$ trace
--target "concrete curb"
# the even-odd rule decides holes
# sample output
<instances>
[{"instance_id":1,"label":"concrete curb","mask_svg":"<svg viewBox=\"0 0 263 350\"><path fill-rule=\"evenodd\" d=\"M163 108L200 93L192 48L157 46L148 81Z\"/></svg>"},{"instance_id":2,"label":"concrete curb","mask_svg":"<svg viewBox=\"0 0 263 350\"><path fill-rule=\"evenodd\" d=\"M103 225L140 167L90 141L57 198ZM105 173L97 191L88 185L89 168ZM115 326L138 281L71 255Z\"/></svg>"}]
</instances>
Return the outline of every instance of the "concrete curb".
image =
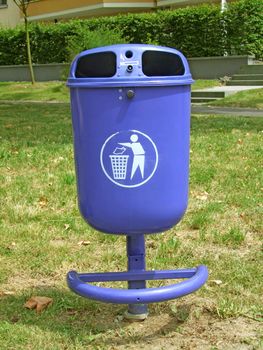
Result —
<instances>
[{"instance_id":1,"label":"concrete curb","mask_svg":"<svg viewBox=\"0 0 263 350\"><path fill-rule=\"evenodd\" d=\"M257 117L263 117L263 110L261 109L244 108L228 107L213 107L201 105L192 105L192 106L191 110L192 114L208 114L225 115L236 116Z\"/></svg>"}]
</instances>

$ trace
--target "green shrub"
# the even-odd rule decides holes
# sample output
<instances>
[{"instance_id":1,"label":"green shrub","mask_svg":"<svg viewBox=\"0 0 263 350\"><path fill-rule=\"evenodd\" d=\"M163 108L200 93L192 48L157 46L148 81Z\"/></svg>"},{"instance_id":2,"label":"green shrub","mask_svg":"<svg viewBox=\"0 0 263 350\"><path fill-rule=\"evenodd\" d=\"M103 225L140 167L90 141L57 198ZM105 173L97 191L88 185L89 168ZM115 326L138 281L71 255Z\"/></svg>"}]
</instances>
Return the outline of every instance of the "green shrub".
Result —
<instances>
[{"instance_id":1,"label":"green shrub","mask_svg":"<svg viewBox=\"0 0 263 350\"><path fill-rule=\"evenodd\" d=\"M92 31L91 30L80 27L78 31L73 35L68 38L67 43L67 50L70 61L80 52L89 49L97 47L105 46L113 44L118 44L125 43L125 40L116 31L110 30L101 29Z\"/></svg>"},{"instance_id":2,"label":"green shrub","mask_svg":"<svg viewBox=\"0 0 263 350\"><path fill-rule=\"evenodd\" d=\"M175 47L184 53L189 57L221 56L224 52L224 49L222 37L222 26L221 13L218 6L212 5L203 5L198 7L189 7L173 11L164 11L160 12L162 26L160 29L158 38L161 45L170 46Z\"/></svg>"},{"instance_id":3,"label":"green shrub","mask_svg":"<svg viewBox=\"0 0 263 350\"><path fill-rule=\"evenodd\" d=\"M26 50L26 46L25 33L24 28L20 27L13 29L0 29L0 65L6 65L11 64L16 65L25 63L27 61Z\"/></svg>"},{"instance_id":4,"label":"green shrub","mask_svg":"<svg viewBox=\"0 0 263 350\"><path fill-rule=\"evenodd\" d=\"M125 42L134 43L158 44L166 46L175 47L181 51L188 57L194 57L221 56L226 52L231 55L253 54L258 58L263 58L263 0L241 0L229 4L227 10L221 13L219 5L204 5L171 10L165 10L149 13L131 14L96 18L84 20L73 20L56 24L44 23L30 24L33 63L67 62L71 60L72 54L85 48ZM15 64L26 64L26 53L24 28L19 26L13 29L0 29L0 65Z\"/></svg>"},{"instance_id":5,"label":"green shrub","mask_svg":"<svg viewBox=\"0 0 263 350\"><path fill-rule=\"evenodd\" d=\"M243 1L231 3L228 6L228 10L225 16L227 32L226 41L226 50L229 54L233 55L254 54L258 58L263 58L263 0L243 0Z\"/></svg>"},{"instance_id":6,"label":"green shrub","mask_svg":"<svg viewBox=\"0 0 263 350\"><path fill-rule=\"evenodd\" d=\"M68 23L60 23L59 25L53 24L41 24L38 23L31 25L30 32L31 44L32 58L34 63L52 63L57 62L59 63L68 61L67 43L68 37L74 35L74 27L69 25Z\"/></svg>"}]
</instances>

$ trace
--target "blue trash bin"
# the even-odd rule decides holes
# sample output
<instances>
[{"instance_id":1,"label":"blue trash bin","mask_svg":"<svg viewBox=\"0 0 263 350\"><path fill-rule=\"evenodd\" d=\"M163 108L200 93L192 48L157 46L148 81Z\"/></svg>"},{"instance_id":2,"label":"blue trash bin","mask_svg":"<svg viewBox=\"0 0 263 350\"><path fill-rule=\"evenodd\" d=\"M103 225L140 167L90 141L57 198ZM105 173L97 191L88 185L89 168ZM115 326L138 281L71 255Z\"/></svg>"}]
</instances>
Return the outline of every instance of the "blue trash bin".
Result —
<instances>
[{"instance_id":1,"label":"blue trash bin","mask_svg":"<svg viewBox=\"0 0 263 350\"><path fill-rule=\"evenodd\" d=\"M175 49L150 45L133 45L129 44L104 47L85 51L79 54L72 63L68 84L70 88L79 207L83 218L96 229L106 233L127 235L128 269L145 271L144 250L144 234L158 233L169 229L179 222L186 211L188 200L189 151L190 109L191 89L192 79L187 61L183 55ZM144 290L148 297L122 297L112 290L108 291L112 297L102 296L102 289L88 291L87 288L99 288L85 283L90 281L86 273L80 282L78 274L73 272L68 274L68 282L71 288L81 295L111 302L145 303L168 299L155 296L149 299L149 290L145 289L146 276L130 280L128 289L139 288ZM202 278L198 280L198 289L207 278L207 269L202 267ZM191 270L185 278L195 276L196 271ZM130 256L144 256L135 262ZM82 283L79 290L75 284ZM125 276L128 281L131 276Z\"/></svg>"},{"instance_id":2,"label":"blue trash bin","mask_svg":"<svg viewBox=\"0 0 263 350\"><path fill-rule=\"evenodd\" d=\"M70 88L74 135L75 152L79 205L82 215L89 224L103 232L132 235L159 232L169 229L181 219L186 209L188 200L189 135L190 113L190 86L193 81L186 60L182 54L174 49L143 45L117 45L86 51L75 58L71 68L68 84Z\"/></svg>"}]
</instances>

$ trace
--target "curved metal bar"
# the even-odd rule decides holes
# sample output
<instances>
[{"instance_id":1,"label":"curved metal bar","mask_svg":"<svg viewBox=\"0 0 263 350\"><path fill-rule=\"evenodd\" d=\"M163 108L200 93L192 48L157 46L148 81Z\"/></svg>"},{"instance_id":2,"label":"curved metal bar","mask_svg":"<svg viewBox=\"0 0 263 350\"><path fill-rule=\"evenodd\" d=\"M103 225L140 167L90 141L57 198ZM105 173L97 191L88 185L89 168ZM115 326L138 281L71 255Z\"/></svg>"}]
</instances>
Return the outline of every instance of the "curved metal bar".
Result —
<instances>
[{"instance_id":1,"label":"curved metal bar","mask_svg":"<svg viewBox=\"0 0 263 350\"><path fill-rule=\"evenodd\" d=\"M70 289L79 295L88 298L104 302L120 304L137 304L157 302L173 299L192 293L201 287L206 281L208 277L208 271L205 265L201 265L196 268L195 274L190 278L179 283L168 286L156 288L134 289L120 289L100 287L85 283L81 279L79 274L75 271L70 271L67 275L67 282Z\"/></svg>"}]
</instances>

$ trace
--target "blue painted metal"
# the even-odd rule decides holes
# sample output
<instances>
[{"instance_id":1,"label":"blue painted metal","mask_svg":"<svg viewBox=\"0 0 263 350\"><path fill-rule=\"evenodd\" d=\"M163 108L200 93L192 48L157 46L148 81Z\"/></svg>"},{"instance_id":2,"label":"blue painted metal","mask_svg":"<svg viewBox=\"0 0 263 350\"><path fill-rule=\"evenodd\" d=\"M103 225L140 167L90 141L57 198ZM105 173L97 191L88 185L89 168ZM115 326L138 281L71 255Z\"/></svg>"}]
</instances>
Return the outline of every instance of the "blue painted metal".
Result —
<instances>
[{"instance_id":1,"label":"blue painted metal","mask_svg":"<svg viewBox=\"0 0 263 350\"><path fill-rule=\"evenodd\" d=\"M183 55L174 49L143 45L133 45L134 59L140 66L142 53L150 49L169 52L180 56L185 67L185 74L181 76L157 77L147 77L140 71L141 75L121 73L122 77L115 76L111 78L75 78L74 74L79 57L89 54L109 50L115 52L118 61L130 45L117 45L112 47L94 49L86 51L77 56L72 65L68 86L70 87L72 116L74 136L74 145L79 207L83 218L93 227L105 233L135 235L164 232L179 222L186 210L188 202L189 149L190 133L190 85L192 81L187 62ZM124 180L113 180L110 165L110 154L118 144L129 141L133 133L138 136L145 150L145 180L150 179L142 185L135 187L130 187L139 183L141 174L137 171L133 179L129 176ZM127 98L127 93L133 85L135 96L131 99ZM148 136L156 146L156 151L150 140L143 135ZM130 160L134 157L130 152Z\"/></svg>"},{"instance_id":2,"label":"blue painted metal","mask_svg":"<svg viewBox=\"0 0 263 350\"><path fill-rule=\"evenodd\" d=\"M208 277L208 271L206 266L201 265L197 267L194 275L188 279L182 282L168 286L156 288L136 289L128 289L130 290L120 289L99 287L86 283L81 280L81 275L74 271L69 272L67 276L67 281L70 288L76 293L84 297L105 302L121 304L144 304L169 300L184 296L193 292L200 288L206 281ZM192 274L192 269L190 269L188 274Z\"/></svg>"},{"instance_id":3,"label":"blue painted metal","mask_svg":"<svg viewBox=\"0 0 263 350\"><path fill-rule=\"evenodd\" d=\"M84 282L99 282L122 281L140 281L169 279L182 279L189 278L193 277L196 272L196 267L191 269L164 270L144 271L138 271L116 272L90 273L78 273L78 277Z\"/></svg>"},{"instance_id":4,"label":"blue painted metal","mask_svg":"<svg viewBox=\"0 0 263 350\"><path fill-rule=\"evenodd\" d=\"M144 235L136 235L134 236L127 236L127 245L128 267L128 273L133 272L145 272L146 265L145 258L145 239ZM147 305L143 304L130 304L128 307L128 313L133 315L148 314L148 310ZM128 289L146 289L146 281L143 279L139 279L137 280L128 280Z\"/></svg>"},{"instance_id":5,"label":"blue painted metal","mask_svg":"<svg viewBox=\"0 0 263 350\"><path fill-rule=\"evenodd\" d=\"M179 51L170 48L148 45L132 45L117 45L84 51L76 57L72 64L67 85L70 87L74 142L79 208L84 219L95 228L106 233L127 235L128 272L85 273L69 272L67 276L68 286L76 293L84 297L105 302L129 305L129 313L133 315L147 315L147 304L177 298L194 292L204 284L208 277L208 269L202 265L196 268L161 271L146 271L144 234L162 232L174 226L184 215L188 202L189 152L190 130L190 86L193 82L186 59ZM178 56L183 64L184 69L182 75L156 76L146 76L142 67L143 55L147 50L166 53ZM116 73L109 77L92 78L80 77L76 72L79 60L88 55L106 52L114 53L116 60ZM187 279L176 284L158 288L146 288L146 281L158 279ZM128 289L107 288L95 286L89 283L107 281L128 281ZM121 165L116 163L116 156L123 156ZM132 51L132 59L126 54L128 49ZM134 66L129 73L127 64Z\"/></svg>"},{"instance_id":6,"label":"blue painted metal","mask_svg":"<svg viewBox=\"0 0 263 350\"><path fill-rule=\"evenodd\" d=\"M67 84L70 88L96 88L130 87L138 86L143 87L162 86L160 87L169 86L189 85L193 83L193 81L187 60L181 52L175 49L161 46L138 44L126 44L122 45L117 45L102 47L84 51L77 55L72 63ZM166 52L178 55L181 59L185 69L184 75L150 77L144 75L142 67L142 55L146 50L150 50L162 52ZM112 52L116 54L117 66L116 74L112 77L100 78L76 78L76 71L78 60L88 54L102 53L103 52ZM132 59L127 59L125 56L125 52L132 49L133 55ZM127 73L126 68L129 63L133 65L134 69L132 73Z\"/></svg>"}]
</instances>

